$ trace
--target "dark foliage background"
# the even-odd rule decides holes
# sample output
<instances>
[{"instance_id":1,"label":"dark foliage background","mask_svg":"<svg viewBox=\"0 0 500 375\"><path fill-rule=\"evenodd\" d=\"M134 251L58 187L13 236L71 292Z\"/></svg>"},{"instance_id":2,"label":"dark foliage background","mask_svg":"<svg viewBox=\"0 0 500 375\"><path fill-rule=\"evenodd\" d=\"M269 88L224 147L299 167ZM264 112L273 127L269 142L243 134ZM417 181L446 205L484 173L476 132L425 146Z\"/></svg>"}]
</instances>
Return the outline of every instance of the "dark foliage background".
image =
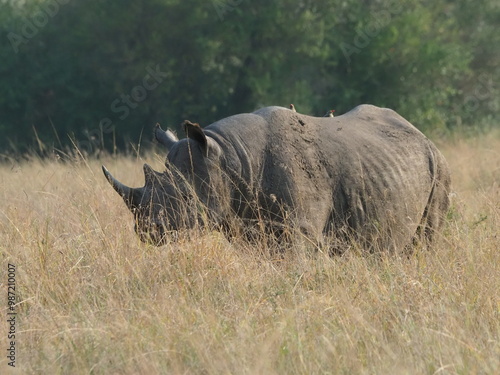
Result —
<instances>
[{"instance_id":1,"label":"dark foliage background","mask_svg":"<svg viewBox=\"0 0 500 375\"><path fill-rule=\"evenodd\" d=\"M261 106L295 104L299 112L320 116L333 107L338 115L363 102L393 108L425 132L447 132L451 129L474 129L495 126L500 107L498 81L500 73L500 3L496 0L417 0L413 1L375 0L284 0L277 2L258 0L134 0L42 0L36 1L0 0L0 132L0 154L21 153L31 147L46 152L54 147L63 149L73 142L89 153L116 145L121 150L151 139L151 129L156 122L175 129L186 118L206 126L216 120L239 112L250 112Z\"/></svg>"}]
</instances>

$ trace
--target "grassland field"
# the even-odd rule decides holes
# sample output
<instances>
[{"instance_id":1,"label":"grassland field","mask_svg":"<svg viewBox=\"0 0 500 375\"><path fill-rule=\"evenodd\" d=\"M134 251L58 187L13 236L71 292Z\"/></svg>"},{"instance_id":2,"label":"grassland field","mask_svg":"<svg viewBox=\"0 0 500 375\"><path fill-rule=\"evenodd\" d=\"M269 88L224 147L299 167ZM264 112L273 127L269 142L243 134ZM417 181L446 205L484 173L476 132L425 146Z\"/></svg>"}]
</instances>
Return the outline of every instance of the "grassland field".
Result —
<instances>
[{"instance_id":1,"label":"grassland field","mask_svg":"<svg viewBox=\"0 0 500 375\"><path fill-rule=\"evenodd\" d=\"M417 251L409 257L351 252L335 258L301 245L291 245L283 256L276 257L264 247L237 240L230 243L218 232L202 233L186 240L159 247L141 243L133 230L132 215L104 178L100 168L103 163L128 186L142 186L144 161L161 171L163 156L151 152L144 155L96 158L38 159L0 164L0 344L0 374L464 374L500 374L500 131L472 137L453 137L435 142L448 160L452 173L452 204L446 225L433 250ZM15 368L8 365L9 332L7 291L9 263L15 266L16 306Z\"/></svg>"}]
</instances>

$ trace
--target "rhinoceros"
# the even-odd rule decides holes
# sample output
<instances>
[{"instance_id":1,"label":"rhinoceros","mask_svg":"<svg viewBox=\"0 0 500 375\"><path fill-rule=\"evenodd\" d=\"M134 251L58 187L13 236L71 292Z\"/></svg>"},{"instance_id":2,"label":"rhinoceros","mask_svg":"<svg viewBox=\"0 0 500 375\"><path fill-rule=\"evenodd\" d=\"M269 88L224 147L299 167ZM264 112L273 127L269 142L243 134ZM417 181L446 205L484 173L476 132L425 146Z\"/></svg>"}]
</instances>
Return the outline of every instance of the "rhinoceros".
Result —
<instances>
[{"instance_id":1,"label":"rhinoceros","mask_svg":"<svg viewBox=\"0 0 500 375\"><path fill-rule=\"evenodd\" d=\"M157 125L155 132L156 140L168 151L163 173L155 171L144 163L145 185L139 188L131 188L121 183L103 166L104 175L135 215L135 229L141 239L159 245L164 244L170 233L202 227L221 228L226 234L233 223L246 228L262 228L280 240L285 230L317 243L343 244L354 242L367 249L405 250L416 242L429 245L442 225L449 203L450 175L446 160L431 141L416 128L393 110L369 105L360 105L347 113L334 117L313 117L275 106L222 119L204 128L189 121L184 122L186 138L179 140L170 130L164 131ZM342 251L342 246L336 245L334 251Z\"/></svg>"}]
</instances>

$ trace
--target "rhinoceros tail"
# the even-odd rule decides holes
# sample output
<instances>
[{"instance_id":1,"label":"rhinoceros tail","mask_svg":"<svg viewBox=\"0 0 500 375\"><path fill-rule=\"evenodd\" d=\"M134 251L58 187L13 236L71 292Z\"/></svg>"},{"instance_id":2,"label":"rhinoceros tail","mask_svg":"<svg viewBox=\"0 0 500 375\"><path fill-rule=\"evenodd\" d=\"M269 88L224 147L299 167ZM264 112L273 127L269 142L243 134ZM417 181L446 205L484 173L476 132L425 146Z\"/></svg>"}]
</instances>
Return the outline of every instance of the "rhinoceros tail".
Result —
<instances>
[{"instance_id":1,"label":"rhinoceros tail","mask_svg":"<svg viewBox=\"0 0 500 375\"><path fill-rule=\"evenodd\" d=\"M432 187L419 230L419 234L424 240L426 245L430 245L434 240L435 235L444 223L450 203L450 193L451 179L448 165L444 157L437 148L431 146L431 159L430 163L431 173L433 177Z\"/></svg>"}]
</instances>

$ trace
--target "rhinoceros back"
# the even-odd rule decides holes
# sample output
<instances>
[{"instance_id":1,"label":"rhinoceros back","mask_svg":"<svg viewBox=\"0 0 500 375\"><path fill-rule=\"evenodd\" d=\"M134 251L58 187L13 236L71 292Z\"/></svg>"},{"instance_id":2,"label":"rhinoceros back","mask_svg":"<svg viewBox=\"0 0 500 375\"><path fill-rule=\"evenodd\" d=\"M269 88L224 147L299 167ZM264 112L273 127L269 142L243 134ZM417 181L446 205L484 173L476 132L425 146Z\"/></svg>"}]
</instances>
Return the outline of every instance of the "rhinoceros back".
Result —
<instances>
[{"instance_id":1,"label":"rhinoceros back","mask_svg":"<svg viewBox=\"0 0 500 375\"><path fill-rule=\"evenodd\" d=\"M282 207L286 207L288 217L307 235L318 239L327 236L338 238L353 238L371 246L398 248L406 246L433 212L439 216L447 207L447 197L449 186L449 174L443 157L431 142L417 129L394 111L369 105L362 105L341 116L321 118L308 116L280 107L267 107L250 114L235 115L214 123L205 129L207 134L219 142L227 155L228 163L259 196L261 215L267 215L274 221L284 220ZM432 225L437 228L439 221L435 216Z\"/></svg>"}]
</instances>

